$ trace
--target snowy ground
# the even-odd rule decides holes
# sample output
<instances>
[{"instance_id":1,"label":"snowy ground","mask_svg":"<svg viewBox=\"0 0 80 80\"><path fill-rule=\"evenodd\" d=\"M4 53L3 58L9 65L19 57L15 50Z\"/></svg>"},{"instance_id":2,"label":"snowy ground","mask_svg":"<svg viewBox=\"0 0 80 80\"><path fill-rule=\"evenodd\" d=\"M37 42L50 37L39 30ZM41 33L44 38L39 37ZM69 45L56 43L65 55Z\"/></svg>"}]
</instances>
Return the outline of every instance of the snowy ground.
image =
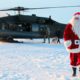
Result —
<instances>
[{"instance_id":1,"label":"snowy ground","mask_svg":"<svg viewBox=\"0 0 80 80\"><path fill-rule=\"evenodd\" d=\"M26 41L26 39L24 43L6 43L0 42L0 80L71 80L67 78L72 75L71 74L71 69L69 63L69 55L66 51L62 40L61 44L55 44L41 43L39 40L38 42L35 40L31 41L33 40Z\"/></svg>"}]
</instances>

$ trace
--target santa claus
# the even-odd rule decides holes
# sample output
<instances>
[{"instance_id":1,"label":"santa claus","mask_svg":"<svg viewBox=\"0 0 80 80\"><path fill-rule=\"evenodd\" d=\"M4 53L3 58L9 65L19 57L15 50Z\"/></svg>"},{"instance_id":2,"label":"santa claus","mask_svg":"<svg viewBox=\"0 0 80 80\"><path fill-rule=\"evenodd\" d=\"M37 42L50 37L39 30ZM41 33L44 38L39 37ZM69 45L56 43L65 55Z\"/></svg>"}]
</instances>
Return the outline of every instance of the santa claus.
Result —
<instances>
[{"instance_id":1,"label":"santa claus","mask_svg":"<svg viewBox=\"0 0 80 80\"><path fill-rule=\"evenodd\" d=\"M72 75L72 76L76 76L76 70L78 65L79 67L80 63L80 12L76 12L78 13L75 13L69 23L69 25L68 23L64 31L64 37L63 35L64 39L64 44L67 50L70 54L70 63L72 67L73 72Z\"/></svg>"}]
</instances>

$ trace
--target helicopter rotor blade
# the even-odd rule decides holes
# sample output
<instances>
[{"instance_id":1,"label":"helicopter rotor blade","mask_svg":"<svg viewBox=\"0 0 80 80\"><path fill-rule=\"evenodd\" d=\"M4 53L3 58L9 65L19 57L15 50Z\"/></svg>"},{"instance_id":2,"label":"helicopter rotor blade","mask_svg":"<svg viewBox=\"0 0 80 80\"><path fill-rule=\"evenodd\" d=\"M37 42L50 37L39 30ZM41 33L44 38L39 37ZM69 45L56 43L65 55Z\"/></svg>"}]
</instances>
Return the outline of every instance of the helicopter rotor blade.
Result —
<instances>
[{"instance_id":1,"label":"helicopter rotor blade","mask_svg":"<svg viewBox=\"0 0 80 80\"><path fill-rule=\"evenodd\" d=\"M15 8L5 9L0 10L1 11L19 11L17 10L22 11L24 10L24 7L13 7Z\"/></svg>"},{"instance_id":2,"label":"helicopter rotor blade","mask_svg":"<svg viewBox=\"0 0 80 80\"><path fill-rule=\"evenodd\" d=\"M3 9L1 10L0 11L9 11L11 9Z\"/></svg>"},{"instance_id":3,"label":"helicopter rotor blade","mask_svg":"<svg viewBox=\"0 0 80 80\"><path fill-rule=\"evenodd\" d=\"M28 8L20 7L16 7L8 9L4 9L0 10L1 11L19 11L32 10L41 9L45 9L58 8L69 8L76 7L80 7L80 5L75 5L77 6L61 6L49 7L45 7L33 8Z\"/></svg>"},{"instance_id":4,"label":"helicopter rotor blade","mask_svg":"<svg viewBox=\"0 0 80 80\"><path fill-rule=\"evenodd\" d=\"M80 5L76 5L78 6L60 6L50 7L46 7L34 8L24 8L25 10L29 10L40 9L46 9L57 8L67 8L76 7L80 7Z\"/></svg>"}]
</instances>

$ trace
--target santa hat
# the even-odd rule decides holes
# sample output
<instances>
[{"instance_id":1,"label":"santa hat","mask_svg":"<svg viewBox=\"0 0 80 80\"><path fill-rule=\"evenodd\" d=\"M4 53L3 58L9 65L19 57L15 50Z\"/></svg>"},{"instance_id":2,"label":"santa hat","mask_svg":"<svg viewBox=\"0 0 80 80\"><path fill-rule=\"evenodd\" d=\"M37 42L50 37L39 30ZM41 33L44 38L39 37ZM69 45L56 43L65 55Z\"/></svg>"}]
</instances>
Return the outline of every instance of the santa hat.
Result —
<instances>
[{"instance_id":1,"label":"santa hat","mask_svg":"<svg viewBox=\"0 0 80 80\"><path fill-rule=\"evenodd\" d=\"M74 26L75 19L76 20L80 19L80 12L76 12L76 14L75 12L72 18L69 22L69 23L73 25L71 26Z\"/></svg>"},{"instance_id":2,"label":"santa hat","mask_svg":"<svg viewBox=\"0 0 80 80\"><path fill-rule=\"evenodd\" d=\"M80 38L80 12L76 12L73 16L71 20L70 21L71 26L72 24L72 29L76 35Z\"/></svg>"},{"instance_id":3,"label":"santa hat","mask_svg":"<svg viewBox=\"0 0 80 80\"><path fill-rule=\"evenodd\" d=\"M77 12L73 15L75 16L76 15L80 15L80 12Z\"/></svg>"}]
</instances>

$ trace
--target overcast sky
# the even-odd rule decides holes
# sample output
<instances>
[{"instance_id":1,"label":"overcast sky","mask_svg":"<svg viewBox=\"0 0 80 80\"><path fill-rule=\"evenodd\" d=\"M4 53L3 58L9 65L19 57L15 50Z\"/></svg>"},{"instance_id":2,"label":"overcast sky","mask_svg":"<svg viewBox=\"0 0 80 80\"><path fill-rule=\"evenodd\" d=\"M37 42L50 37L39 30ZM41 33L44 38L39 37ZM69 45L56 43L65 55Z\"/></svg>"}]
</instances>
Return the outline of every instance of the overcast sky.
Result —
<instances>
[{"instance_id":1,"label":"overcast sky","mask_svg":"<svg viewBox=\"0 0 80 80\"><path fill-rule=\"evenodd\" d=\"M1 0L0 3L0 9L4 9L11 8L15 7L20 6L28 8L33 8L36 7L34 8L43 7L48 7L63 6L71 6L80 5L80 0ZM34 10L30 11L32 10L24 12L24 14L28 15L35 14L38 16L45 17L49 17L51 15L53 20L56 20L57 22L64 23L68 23L71 18L75 12L79 12L80 11L80 7L75 7L77 8L62 8L48 9L38 10ZM14 14L16 12L11 13L13 12L5 12L8 13Z\"/></svg>"}]
</instances>

